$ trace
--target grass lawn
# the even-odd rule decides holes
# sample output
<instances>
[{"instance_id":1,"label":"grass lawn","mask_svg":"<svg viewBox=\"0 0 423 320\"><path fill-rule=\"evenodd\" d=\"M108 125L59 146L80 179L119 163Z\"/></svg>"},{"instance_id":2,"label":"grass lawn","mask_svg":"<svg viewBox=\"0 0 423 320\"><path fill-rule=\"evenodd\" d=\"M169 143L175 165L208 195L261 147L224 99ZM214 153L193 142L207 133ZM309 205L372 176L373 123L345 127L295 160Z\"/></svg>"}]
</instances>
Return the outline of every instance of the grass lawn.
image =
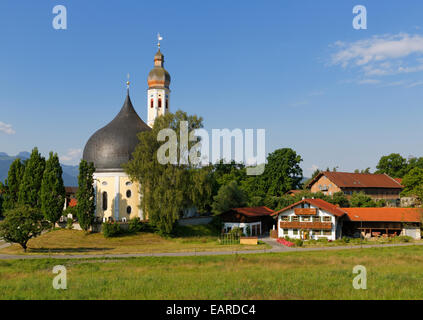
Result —
<instances>
[{"instance_id":1,"label":"grass lawn","mask_svg":"<svg viewBox=\"0 0 423 320\"><path fill-rule=\"evenodd\" d=\"M420 246L379 248L331 251L274 253L246 255L182 257L149 257L125 259L104 259L64 260L48 259L26 260L0 260L0 290L2 299L423 299L423 252ZM67 290L53 290L52 281L55 276L52 272L53 266L58 264L66 265L67 271ZM351 282L355 276L352 272L354 265L364 265L367 269L367 290L354 290Z\"/></svg>"},{"instance_id":2,"label":"grass lawn","mask_svg":"<svg viewBox=\"0 0 423 320\"><path fill-rule=\"evenodd\" d=\"M415 240L411 238L407 237L403 237L387 238L380 237L378 238L363 239L360 243L360 238L350 239L347 243L341 239L333 241L328 241L308 240L304 241L302 247L306 248L321 247L349 246L371 245L382 244L387 244L410 243L423 243L423 240Z\"/></svg>"},{"instance_id":3,"label":"grass lawn","mask_svg":"<svg viewBox=\"0 0 423 320\"><path fill-rule=\"evenodd\" d=\"M153 233L140 233L133 235L126 235L114 238L106 238L100 233L87 234L82 231L62 229L51 231L29 241L28 246L27 254L44 254L48 253L55 254L109 254L142 253L177 252L210 251L214 251L253 250L271 248L266 244L261 244L257 246L251 245L220 245L217 241L217 237L200 230L203 235L197 237L195 234L196 229L183 230L185 235L175 238L165 238ZM15 244L11 246L0 250L1 254L25 254L19 245Z\"/></svg>"}]
</instances>

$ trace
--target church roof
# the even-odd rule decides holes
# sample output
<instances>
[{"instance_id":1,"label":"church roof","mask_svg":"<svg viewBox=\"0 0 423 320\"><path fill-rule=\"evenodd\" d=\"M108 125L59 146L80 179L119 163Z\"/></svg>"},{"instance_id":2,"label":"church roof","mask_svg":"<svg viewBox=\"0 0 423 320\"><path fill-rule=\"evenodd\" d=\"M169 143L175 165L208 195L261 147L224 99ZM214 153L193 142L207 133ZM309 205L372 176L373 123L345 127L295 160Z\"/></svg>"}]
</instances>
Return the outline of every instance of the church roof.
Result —
<instances>
[{"instance_id":1,"label":"church roof","mask_svg":"<svg viewBox=\"0 0 423 320\"><path fill-rule=\"evenodd\" d=\"M135 149L139 141L137 135L139 132L146 131L151 129L137 114L132 104L128 91L125 101L120 111L112 121L104 127L100 129L91 136L86 145L83 154L83 159L94 164L97 172L118 171L122 171L122 165L126 163L130 160Z\"/></svg>"},{"instance_id":2,"label":"church roof","mask_svg":"<svg viewBox=\"0 0 423 320\"><path fill-rule=\"evenodd\" d=\"M154 58L155 64L154 68L149 72L147 80L149 88L169 88L169 87L171 80L170 74L168 72L163 66L164 64L164 57L159 48Z\"/></svg>"}]
</instances>

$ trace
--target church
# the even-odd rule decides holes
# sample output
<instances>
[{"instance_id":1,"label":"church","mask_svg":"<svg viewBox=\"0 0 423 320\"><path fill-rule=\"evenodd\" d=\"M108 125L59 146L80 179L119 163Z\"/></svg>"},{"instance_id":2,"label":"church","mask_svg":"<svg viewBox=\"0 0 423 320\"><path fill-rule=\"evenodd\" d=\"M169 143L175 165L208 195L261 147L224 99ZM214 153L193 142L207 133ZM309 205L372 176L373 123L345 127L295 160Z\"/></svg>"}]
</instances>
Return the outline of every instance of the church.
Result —
<instances>
[{"instance_id":1,"label":"church","mask_svg":"<svg viewBox=\"0 0 423 320\"><path fill-rule=\"evenodd\" d=\"M170 76L164 67L164 55L160 52L160 41L157 52L154 57L154 68L149 72L147 80L148 84L147 99L148 118L146 123L139 117L132 104L129 93L129 80L127 84L127 94L121 110L109 124L95 132L89 139L85 146L83 153L83 159L95 165L94 182L96 209L95 216L102 221L127 221L133 218L147 219L140 207L141 199L140 186L138 182L132 181L121 166L129 161L139 141L137 134L151 129L156 118L169 112Z\"/></svg>"}]
</instances>

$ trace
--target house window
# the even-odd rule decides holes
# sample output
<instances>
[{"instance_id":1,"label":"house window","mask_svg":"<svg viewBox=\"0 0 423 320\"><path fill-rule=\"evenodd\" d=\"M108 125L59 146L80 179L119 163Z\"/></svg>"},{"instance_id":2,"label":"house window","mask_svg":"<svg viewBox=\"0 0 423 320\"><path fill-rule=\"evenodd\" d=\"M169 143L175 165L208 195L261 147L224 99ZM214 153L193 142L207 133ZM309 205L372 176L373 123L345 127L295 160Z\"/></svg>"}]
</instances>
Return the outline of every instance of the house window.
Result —
<instances>
[{"instance_id":1,"label":"house window","mask_svg":"<svg viewBox=\"0 0 423 320\"><path fill-rule=\"evenodd\" d=\"M321 221L320 216L313 216L313 222L320 222Z\"/></svg>"},{"instance_id":2,"label":"house window","mask_svg":"<svg viewBox=\"0 0 423 320\"><path fill-rule=\"evenodd\" d=\"M126 212L127 210L127 214L130 214L132 210L131 206L128 206Z\"/></svg>"},{"instance_id":3,"label":"house window","mask_svg":"<svg viewBox=\"0 0 423 320\"><path fill-rule=\"evenodd\" d=\"M329 216L324 216L323 219L324 222L331 222L331 217Z\"/></svg>"},{"instance_id":4,"label":"house window","mask_svg":"<svg viewBox=\"0 0 423 320\"><path fill-rule=\"evenodd\" d=\"M323 233L323 235L327 236L331 236L332 235L332 231L330 230L324 230Z\"/></svg>"},{"instance_id":5,"label":"house window","mask_svg":"<svg viewBox=\"0 0 423 320\"><path fill-rule=\"evenodd\" d=\"M300 221L299 220L299 217L297 216L292 216L291 219L291 221L296 222Z\"/></svg>"},{"instance_id":6,"label":"house window","mask_svg":"<svg viewBox=\"0 0 423 320\"><path fill-rule=\"evenodd\" d=\"M281 219L283 221L289 221L289 216L282 216Z\"/></svg>"},{"instance_id":7,"label":"house window","mask_svg":"<svg viewBox=\"0 0 423 320\"><path fill-rule=\"evenodd\" d=\"M168 105L168 99L166 99L165 102L165 107L167 110L169 106Z\"/></svg>"},{"instance_id":8,"label":"house window","mask_svg":"<svg viewBox=\"0 0 423 320\"><path fill-rule=\"evenodd\" d=\"M154 104L154 100L152 98L150 101L150 108L153 108Z\"/></svg>"},{"instance_id":9,"label":"house window","mask_svg":"<svg viewBox=\"0 0 423 320\"><path fill-rule=\"evenodd\" d=\"M298 229L293 229L293 235L298 235L299 234Z\"/></svg>"},{"instance_id":10,"label":"house window","mask_svg":"<svg viewBox=\"0 0 423 320\"><path fill-rule=\"evenodd\" d=\"M107 192L103 192L102 195L102 207L103 211L106 211L108 207L107 200L108 202L108 197Z\"/></svg>"},{"instance_id":11,"label":"house window","mask_svg":"<svg viewBox=\"0 0 423 320\"><path fill-rule=\"evenodd\" d=\"M309 216L302 216L301 220L305 222L310 222L311 221L311 217Z\"/></svg>"},{"instance_id":12,"label":"house window","mask_svg":"<svg viewBox=\"0 0 423 320\"><path fill-rule=\"evenodd\" d=\"M313 230L313 234L316 235L321 235L322 233L322 231L320 230Z\"/></svg>"},{"instance_id":13,"label":"house window","mask_svg":"<svg viewBox=\"0 0 423 320\"><path fill-rule=\"evenodd\" d=\"M131 197L131 190L127 190L126 193L126 197L129 198Z\"/></svg>"},{"instance_id":14,"label":"house window","mask_svg":"<svg viewBox=\"0 0 423 320\"><path fill-rule=\"evenodd\" d=\"M162 101L160 97L158 100L158 108L161 108L162 106Z\"/></svg>"}]
</instances>

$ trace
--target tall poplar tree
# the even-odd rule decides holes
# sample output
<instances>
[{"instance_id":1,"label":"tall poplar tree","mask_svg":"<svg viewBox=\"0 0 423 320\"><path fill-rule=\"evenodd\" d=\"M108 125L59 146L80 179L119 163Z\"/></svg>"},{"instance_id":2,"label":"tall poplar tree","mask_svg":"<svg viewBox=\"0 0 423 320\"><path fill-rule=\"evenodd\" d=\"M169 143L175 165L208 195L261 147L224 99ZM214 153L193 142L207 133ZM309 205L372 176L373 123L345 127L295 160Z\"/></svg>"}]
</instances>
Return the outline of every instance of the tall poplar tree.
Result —
<instances>
[{"instance_id":1,"label":"tall poplar tree","mask_svg":"<svg viewBox=\"0 0 423 320\"><path fill-rule=\"evenodd\" d=\"M76 212L78 220L80 226L83 230L87 231L94 222L95 204L95 200L94 181L93 176L95 169L93 163L89 163L82 159L79 166L78 187L77 196L76 194L77 201Z\"/></svg>"},{"instance_id":2,"label":"tall poplar tree","mask_svg":"<svg viewBox=\"0 0 423 320\"><path fill-rule=\"evenodd\" d=\"M18 157L12 163L9 168L8 175L7 179L6 179L4 184L0 187L2 192L3 202L2 207L4 211L15 208L17 206L19 189L24 173L24 169L25 169L24 165Z\"/></svg>"},{"instance_id":3,"label":"tall poplar tree","mask_svg":"<svg viewBox=\"0 0 423 320\"><path fill-rule=\"evenodd\" d=\"M41 206L40 196L41 186L43 176L45 168L45 158L41 156L36 146L32 151L30 158L26 161L25 169L21 183L19 188L18 199L19 204L23 205L27 205L34 208L40 208Z\"/></svg>"},{"instance_id":4,"label":"tall poplar tree","mask_svg":"<svg viewBox=\"0 0 423 320\"><path fill-rule=\"evenodd\" d=\"M63 213L64 204L65 200L65 189L62 177L62 170L57 153L50 152L49 158L46 162L41 187L41 210L46 220L50 222L53 228L55 224L60 218Z\"/></svg>"}]
</instances>

